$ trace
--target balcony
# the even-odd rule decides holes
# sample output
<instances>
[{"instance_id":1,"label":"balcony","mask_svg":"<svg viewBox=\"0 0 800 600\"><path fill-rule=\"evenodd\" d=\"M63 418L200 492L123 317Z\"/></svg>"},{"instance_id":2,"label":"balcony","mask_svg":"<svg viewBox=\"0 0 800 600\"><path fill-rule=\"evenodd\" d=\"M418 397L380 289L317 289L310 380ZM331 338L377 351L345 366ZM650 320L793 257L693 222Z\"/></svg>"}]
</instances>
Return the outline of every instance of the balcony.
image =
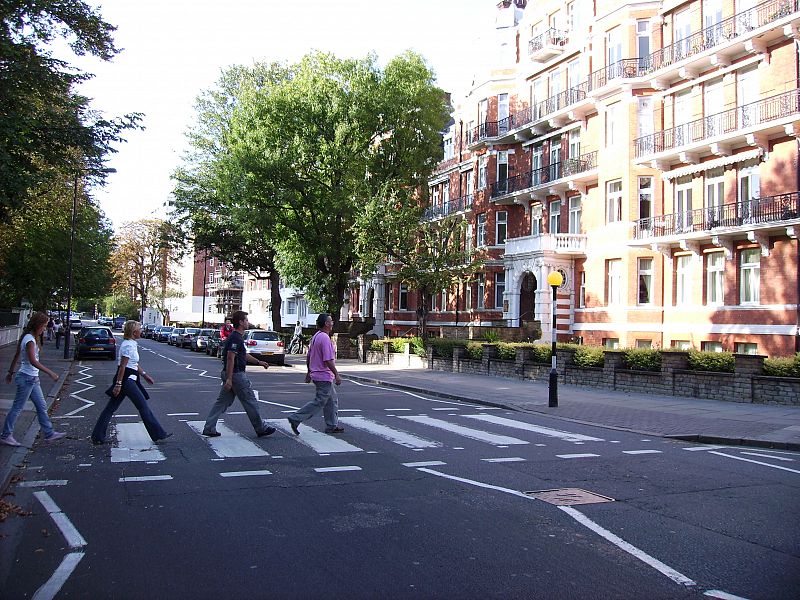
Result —
<instances>
[{"instance_id":1,"label":"balcony","mask_svg":"<svg viewBox=\"0 0 800 600\"><path fill-rule=\"evenodd\" d=\"M545 189L547 193L555 193L572 189L578 189L578 185L597 179L597 152L593 151L582 155L577 158L568 158L514 177L493 183L490 192L490 199L500 204L508 204L522 201L541 195L535 192Z\"/></svg>"},{"instance_id":2,"label":"balcony","mask_svg":"<svg viewBox=\"0 0 800 600\"><path fill-rule=\"evenodd\" d=\"M634 139L634 160L638 163L648 162L669 164L673 162L696 163L701 156L713 154L720 155L729 155L732 148L747 146L765 146L770 136L787 134L800 114L800 90L796 89L696 120L675 127Z\"/></svg>"},{"instance_id":3,"label":"balcony","mask_svg":"<svg viewBox=\"0 0 800 600\"><path fill-rule=\"evenodd\" d=\"M796 237L799 232L797 228L800 223L800 192L791 192L767 197L642 219L635 223L633 241L629 244L643 246L653 244L684 243L688 241L712 240L716 243L723 242L726 238L742 237L746 236L767 246L762 236L771 232Z\"/></svg>"},{"instance_id":4,"label":"balcony","mask_svg":"<svg viewBox=\"0 0 800 600\"><path fill-rule=\"evenodd\" d=\"M230 279L225 279L206 284L206 289L208 293L212 294L228 291L242 291L244 288L244 278L228 278Z\"/></svg>"},{"instance_id":5,"label":"balcony","mask_svg":"<svg viewBox=\"0 0 800 600\"><path fill-rule=\"evenodd\" d=\"M563 51L568 41L568 31L551 28L529 40L528 52L531 60L539 62L543 62L560 55Z\"/></svg>"},{"instance_id":6,"label":"balcony","mask_svg":"<svg viewBox=\"0 0 800 600\"><path fill-rule=\"evenodd\" d=\"M470 194L459 198L453 199L440 205L429 206L425 210L421 219L423 222L441 219L451 215L463 213L472 210L474 196Z\"/></svg>"},{"instance_id":7,"label":"balcony","mask_svg":"<svg viewBox=\"0 0 800 600\"><path fill-rule=\"evenodd\" d=\"M586 96L589 88L588 82L584 82L576 86L554 95L539 103L536 108L536 113L539 119L548 119L550 128L559 128L571 122L584 118L594 107L594 101Z\"/></svg>"},{"instance_id":8,"label":"balcony","mask_svg":"<svg viewBox=\"0 0 800 600\"><path fill-rule=\"evenodd\" d=\"M589 94L594 98L603 97L605 93L615 91L618 86L623 84L624 80L633 79L637 79L647 74L648 58L631 58L617 61L607 66L592 72L589 77L587 83ZM639 80L639 87L643 87L650 84ZM626 82L632 85L634 82Z\"/></svg>"},{"instance_id":9,"label":"balcony","mask_svg":"<svg viewBox=\"0 0 800 600\"><path fill-rule=\"evenodd\" d=\"M549 253L563 255L586 255L586 234L557 233L555 234L544 234L513 238L507 238L505 244L505 258L520 258L536 254Z\"/></svg>"}]
</instances>

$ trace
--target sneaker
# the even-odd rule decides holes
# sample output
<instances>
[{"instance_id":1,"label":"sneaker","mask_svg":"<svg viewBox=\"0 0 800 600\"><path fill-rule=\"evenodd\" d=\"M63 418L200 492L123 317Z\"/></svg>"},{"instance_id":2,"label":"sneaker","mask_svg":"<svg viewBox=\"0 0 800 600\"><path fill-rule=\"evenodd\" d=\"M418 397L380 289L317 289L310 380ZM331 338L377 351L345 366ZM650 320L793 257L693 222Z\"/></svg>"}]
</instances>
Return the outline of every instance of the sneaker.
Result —
<instances>
[{"instance_id":1,"label":"sneaker","mask_svg":"<svg viewBox=\"0 0 800 600\"><path fill-rule=\"evenodd\" d=\"M298 429L300 422L292 419L288 418L289 423L294 434L297 435L300 433Z\"/></svg>"},{"instance_id":2,"label":"sneaker","mask_svg":"<svg viewBox=\"0 0 800 600\"><path fill-rule=\"evenodd\" d=\"M171 432L167 432L169 433L165 433L165 435L157 440L155 441L158 442L164 441L173 436L173 433Z\"/></svg>"},{"instance_id":3,"label":"sneaker","mask_svg":"<svg viewBox=\"0 0 800 600\"><path fill-rule=\"evenodd\" d=\"M45 437L44 439L49 442L56 441L56 440L64 438L66 435L66 433L62 432L53 431L50 435Z\"/></svg>"},{"instance_id":4,"label":"sneaker","mask_svg":"<svg viewBox=\"0 0 800 600\"><path fill-rule=\"evenodd\" d=\"M220 435L222 434L215 430L208 430L204 429L202 432L202 435L208 437L217 437L222 436Z\"/></svg>"},{"instance_id":5,"label":"sneaker","mask_svg":"<svg viewBox=\"0 0 800 600\"><path fill-rule=\"evenodd\" d=\"M276 427L268 426L260 432L257 433L257 436L260 437L268 436L272 434L276 431Z\"/></svg>"},{"instance_id":6,"label":"sneaker","mask_svg":"<svg viewBox=\"0 0 800 600\"><path fill-rule=\"evenodd\" d=\"M345 431L343 427L336 425L338 426L332 427L326 427L325 432L325 433L330 434L337 434L342 433Z\"/></svg>"},{"instance_id":7,"label":"sneaker","mask_svg":"<svg viewBox=\"0 0 800 600\"><path fill-rule=\"evenodd\" d=\"M9 446L16 447L22 445L12 436L14 435L8 435L10 436L4 438L0 437L0 444L6 445Z\"/></svg>"}]
</instances>

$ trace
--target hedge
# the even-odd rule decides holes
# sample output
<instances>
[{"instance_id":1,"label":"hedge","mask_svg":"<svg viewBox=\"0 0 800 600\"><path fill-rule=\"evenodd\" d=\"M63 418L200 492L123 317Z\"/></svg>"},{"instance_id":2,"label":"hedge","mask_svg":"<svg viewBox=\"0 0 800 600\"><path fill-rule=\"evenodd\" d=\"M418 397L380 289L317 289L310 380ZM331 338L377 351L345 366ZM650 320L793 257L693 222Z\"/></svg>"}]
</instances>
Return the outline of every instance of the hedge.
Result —
<instances>
[{"instance_id":1,"label":"hedge","mask_svg":"<svg viewBox=\"0 0 800 600\"><path fill-rule=\"evenodd\" d=\"M764 362L764 374L771 376L800 378L800 351L792 358L767 358Z\"/></svg>"}]
</instances>

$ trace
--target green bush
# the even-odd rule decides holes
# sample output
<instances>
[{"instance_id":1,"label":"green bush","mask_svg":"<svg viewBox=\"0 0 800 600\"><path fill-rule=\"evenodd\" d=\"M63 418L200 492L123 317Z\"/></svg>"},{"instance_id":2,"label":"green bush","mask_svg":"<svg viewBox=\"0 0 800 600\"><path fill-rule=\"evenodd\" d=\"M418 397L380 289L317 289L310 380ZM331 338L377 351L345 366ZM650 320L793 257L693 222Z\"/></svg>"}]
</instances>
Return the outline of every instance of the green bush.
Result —
<instances>
[{"instance_id":1,"label":"green bush","mask_svg":"<svg viewBox=\"0 0 800 600\"><path fill-rule=\"evenodd\" d=\"M496 343L500 341L500 337L498 333L492 330L487 330L484 335L484 338L487 343Z\"/></svg>"},{"instance_id":2,"label":"green bush","mask_svg":"<svg viewBox=\"0 0 800 600\"><path fill-rule=\"evenodd\" d=\"M575 364L580 367L601 368L604 366L604 349L601 347L577 346L576 352L573 359Z\"/></svg>"},{"instance_id":3,"label":"green bush","mask_svg":"<svg viewBox=\"0 0 800 600\"><path fill-rule=\"evenodd\" d=\"M688 366L689 370L731 373L734 373L734 357L732 353L728 352L713 352L690 350L688 354Z\"/></svg>"},{"instance_id":4,"label":"green bush","mask_svg":"<svg viewBox=\"0 0 800 600\"><path fill-rule=\"evenodd\" d=\"M764 374L769 376L784 377L789 377L800 378L800 353L798 353L792 358L769 358L764 360Z\"/></svg>"},{"instance_id":5,"label":"green bush","mask_svg":"<svg viewBox=\"0 0 800 600\"><path fill-rule=\"evenodd\" d=\"M466 352L469 358L480 360L483 358L483 342L469 341L466 346Z\"/></svg>"},{"instance_id":6,"label":"green bush","mask_svg":"<svg viewBox=\"0 0 800 600\"><path fill-rule=\"evenodd\" d=\"M467 342L463 340L440 338L431 338L427 340L427 344L433 347L434 355L435 357L446 358L452 358L453 354L453 348L457 346L460 347L466 347Z\"/></svg>"},{"instance_id":7,"label":"green bush","mask_svg":"<svg viewBox=\"0 0 800 600\"><path fill-rule=\"evenodd\" d=\"M410 338L408 337L401 337L399 338L386 338L373 340L370 345L370 350L379 352L383 352L384 342L388 341L391 342L390 348L390 352L395 353L404 353L406 344L411 344L411 352L421 356L425 356L424 346L421 338L417 337Z\"/></svg>"},{"instance_id":8,"label":"green bush","mask_svg":"<svg viewBox=\"0 0 800 600\"><path fill-rule=\"evenodd\" d=\"M498 344L498 358L506 360L515 360L516 356L516 350L519 348L528 348L532 350L537 346L535 344L528 342L514 342L506 343L502 342Z\"/></svg>"},{"instance_id":9,"label":"green bush","mask_svg":"<svg viewBox=\"0 0 800 600\"><path fill-rule=\"evenodd\" d=\"M635 370L658 372L661 370L661 352L656 349L627 349L624 353L624 358L627 368Z\"/></svg>"}]
</instances>

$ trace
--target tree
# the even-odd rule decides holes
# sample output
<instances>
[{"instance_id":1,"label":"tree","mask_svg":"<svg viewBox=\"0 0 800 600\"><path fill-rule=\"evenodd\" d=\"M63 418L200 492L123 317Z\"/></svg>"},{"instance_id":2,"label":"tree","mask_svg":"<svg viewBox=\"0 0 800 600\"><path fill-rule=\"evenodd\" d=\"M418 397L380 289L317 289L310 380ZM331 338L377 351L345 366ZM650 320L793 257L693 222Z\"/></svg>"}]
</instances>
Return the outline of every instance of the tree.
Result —
<instances>
[{"instance_id":1,"label":"tree","mask_svg":"<svg viewBox=\"0 0 800 600\"><path fill-rule=\"evenodd\" d=\"M0 5L0 221L8 220L10 210L24 204L31 191L50 185L64 172L84 172L97 183L103 180L102 164L108 154L115 151L112 145L123 140L121 134L124 130L138 126L141 116L135 113L114 119L107 119L89 107L89 99L76 93L73 87L89 76L52 57L47 45L58 37L67 37L76 55L90 54L109 61L118 51L111 36L115 28L103 20L98 12L81 0L4 0Z\"/></svg>"}]
</instances>

